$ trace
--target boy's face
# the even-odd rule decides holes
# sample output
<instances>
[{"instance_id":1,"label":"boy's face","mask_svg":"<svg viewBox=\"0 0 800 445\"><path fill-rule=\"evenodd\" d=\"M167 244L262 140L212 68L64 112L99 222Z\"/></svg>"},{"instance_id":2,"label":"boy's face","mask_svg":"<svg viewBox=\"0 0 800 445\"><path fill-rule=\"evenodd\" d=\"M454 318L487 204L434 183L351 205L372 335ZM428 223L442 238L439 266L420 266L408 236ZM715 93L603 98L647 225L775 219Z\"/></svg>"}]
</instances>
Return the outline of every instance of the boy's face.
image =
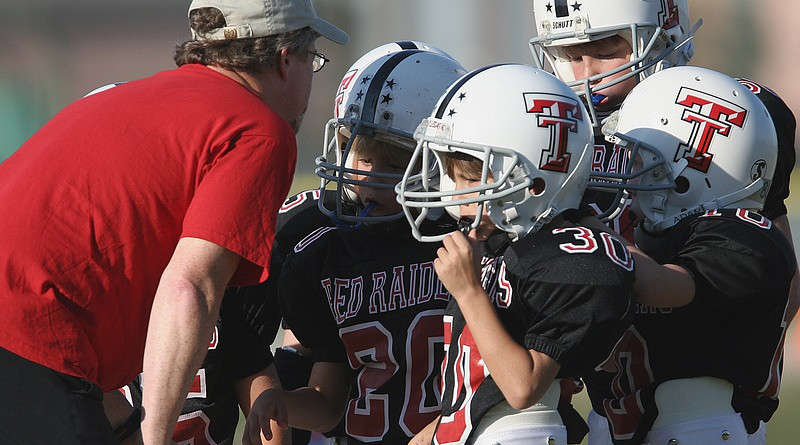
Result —
<instances>
[{"instance_id":1,"label":"boy's face","mask_svg":"<svg viewBox=\"0 0 800 445\"><path fill-rule=\"evenodd\" d=\"M452 170L451 176L455 183L455 190L461 190L481 185L481 179L479 171L477 175L472 172L466 172L458 162L451 166ZM486 205L484 203L483 212L480 223L476 230L478 240L486 240L497 228L488 216ZM478 203L473 203L466 205L460 205L460 216L466 220L474 221L477 213ZM457 195L453 199L459 199L477 196L478 192L469 194ZM489 183L494 182L491 173L487 179Z\"/></svg>"},{"instance_id":2,"label":"boy's face","mask_svg":"<svg viewBox=\"0 0 800 445\"><path fill-rule=\"evenodd\" d=\"M622 37L616 35L600 40L563 48L564 52L570 60L575 79L580 80L617 68L629 62L632 50L630 44ZM594 92L606 96L597 106L599 110L609 110L620 104L631 90L636 86L636 75L620 83ZM593 85L607 82L629 73L628 69L591 83Z\"/></svg>"},{"instance_id":3,"label":"boy's face","mask_svg":"<svg viewBox=\"0 0 800 445\"><path fill-rule=\"evenodd\" d=\"M402 176L412 155L401 148L378 142L379 146L376 150L376 145L370 145L353 151L351 168L371 173L387 173ZM396 214L402 211L401 205L397 202L394 187L399 180L390 178L377 178L373 176L355 174L352 179L366 182L391 185L391 188L380 188L363 185L353 185L353 189L365 207L371 204L376 207L369 214L369 216L384 216Z\"/></svg>"}]
</instances>

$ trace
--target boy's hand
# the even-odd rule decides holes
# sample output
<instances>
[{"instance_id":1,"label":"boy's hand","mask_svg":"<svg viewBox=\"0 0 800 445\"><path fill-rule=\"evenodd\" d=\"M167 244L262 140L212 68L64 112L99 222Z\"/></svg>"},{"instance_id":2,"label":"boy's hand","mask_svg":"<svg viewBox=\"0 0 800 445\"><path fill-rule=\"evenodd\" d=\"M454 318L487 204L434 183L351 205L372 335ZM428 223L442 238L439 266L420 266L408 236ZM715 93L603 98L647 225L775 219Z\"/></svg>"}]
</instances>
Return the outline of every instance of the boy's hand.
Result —
<instances>
[{"instance_id":1,"label":"boy's hand","mask_svg":"<svg viewBox=\"0 0 800 445\"><path fill-rule=\"evenodd\" d=\"M479 242L476 237L476 232L473 228L466 237L462 232L454 232L446 237L443 241L443 247L439 248L437 252L438 257L434 261L434 268L440 280L454 298L465 298L476 293L483 293L480 277L480 266L481 258L479 246Z\"/></svg>"},{"instance_id":2,"label":"boy's hand","mask_svg":"<svg viewBox=\"0 0 800 445\"><path fill-rule=\"evenodd\" d=\"M261 393L254 403L247 418L242 441L244 445L255 445L264 444L273 437L271 426L271 420L275 421L279 427L285 430L289 428L288 421L287 410L278 390L268 389Z\"/></svg>"}]
</instances>

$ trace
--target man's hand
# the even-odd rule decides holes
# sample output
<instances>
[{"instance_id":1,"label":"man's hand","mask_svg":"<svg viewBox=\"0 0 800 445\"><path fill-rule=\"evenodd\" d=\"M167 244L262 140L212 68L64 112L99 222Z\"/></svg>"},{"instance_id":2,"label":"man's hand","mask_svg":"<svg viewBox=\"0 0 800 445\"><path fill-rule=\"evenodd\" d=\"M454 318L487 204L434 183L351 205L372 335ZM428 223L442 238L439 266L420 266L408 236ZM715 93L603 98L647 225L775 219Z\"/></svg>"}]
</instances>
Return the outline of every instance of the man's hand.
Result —
<instances>
[{"instance_id":1,"label":"man's hand","mask_svg":"<svg viewBox=\"0 0 800 445\"><path fill-rule=\"evenodd\" d=\"M126 422L133 413L133 408L126 398L121 389L117 389L105 393L103 399L104 410L113 430L117 430L122 424ZM143 441L141 431L138 427L134 432L122 441L119 445L142 445Z\"/></svg>"}]
</instances>

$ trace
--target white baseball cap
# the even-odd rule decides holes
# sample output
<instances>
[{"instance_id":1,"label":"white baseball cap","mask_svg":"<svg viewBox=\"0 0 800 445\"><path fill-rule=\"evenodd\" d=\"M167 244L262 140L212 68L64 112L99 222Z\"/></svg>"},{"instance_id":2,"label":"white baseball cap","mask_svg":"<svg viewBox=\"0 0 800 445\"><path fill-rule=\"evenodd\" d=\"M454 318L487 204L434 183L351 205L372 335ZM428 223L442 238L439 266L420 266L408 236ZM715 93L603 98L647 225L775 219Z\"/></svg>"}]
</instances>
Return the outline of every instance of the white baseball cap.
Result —
<instances>
[{"instance_id":1,"label":"white baseball cap","mask_svg":"<svg viewBox=\"0 0 800 445\"><path fill-rule=\"evenodd\" d=\"M318 16L310 0L193 0L189 8L189 12L196 9L208 7L215 8L223 13L227 26L199 35L192 29L192 37L196 40L222 40L244 38L264 37L292 31L308 26L322 36L336 43L345 45L349 42L349 37L346 32Z\"/></svg>"}]
</instances>

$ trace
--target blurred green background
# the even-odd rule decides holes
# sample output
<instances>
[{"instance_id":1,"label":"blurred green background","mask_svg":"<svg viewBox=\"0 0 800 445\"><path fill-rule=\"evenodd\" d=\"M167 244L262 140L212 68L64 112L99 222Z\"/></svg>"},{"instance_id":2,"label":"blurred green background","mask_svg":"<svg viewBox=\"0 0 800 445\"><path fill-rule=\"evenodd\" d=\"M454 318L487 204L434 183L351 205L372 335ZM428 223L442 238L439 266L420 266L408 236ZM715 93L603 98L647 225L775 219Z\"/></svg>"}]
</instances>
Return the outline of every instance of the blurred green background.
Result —
<instances>
[{"instance_id":1,"label":"blurred green background","mask_svg":"<svg viewBox=\"0 0 800 445\"><path fill-rule=\"evenodd\" d=\"M174 66L172 55L175 45L189 37L186 13L190 0L73 0L66 2L47 0L0 0L0 41L4 42L0 50L0 161L11 155L27 138L64 106L103 84L140 78ZM298 141L300 149L295 191L317 185L313 175L313 158L322 151L324 125L331 114L333 97L343 72L362 54L377 45L396 40L421 40L444 49L469 69L497 62L532 63L527 41L534 33L530 0L403 0L313 0L319 14L348 31L352 43L342 47L321 39L317 48L333 61L315 76L314 90ZM701 17L705 20L695 39L697 50L692 64L714 68L734 76L745 76L766 84L780 95L798 115L800 108L800 62L800 33L794 31L800 21L800 0L689 0L693 21ZM768 429L769 444L795 444L800 442L800 423L796 420L800 407L800 342L795 324L790 327L787 341L781 404ZM788 201L796 246L800 232L800 178L794 176L794 191Z\"/></svg>"}]
</instances>

